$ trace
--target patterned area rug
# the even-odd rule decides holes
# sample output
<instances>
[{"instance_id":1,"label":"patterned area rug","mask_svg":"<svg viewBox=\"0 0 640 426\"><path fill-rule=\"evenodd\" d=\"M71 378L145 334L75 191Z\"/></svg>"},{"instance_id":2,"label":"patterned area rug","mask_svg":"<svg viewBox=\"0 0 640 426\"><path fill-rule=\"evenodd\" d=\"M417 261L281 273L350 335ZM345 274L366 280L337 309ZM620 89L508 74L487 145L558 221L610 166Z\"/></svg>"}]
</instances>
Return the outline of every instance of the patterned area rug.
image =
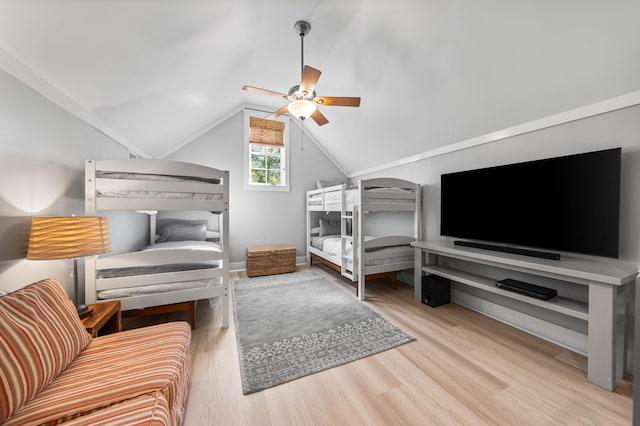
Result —
<instances>
[{"instance_id":1,"label":"patterned area rug","mask_svg":"<svg viewBox=\"0 0 640 426\"><path fill-rule=\"evenodd\" d=\"M383 318L337 284L328 281L318 273L311 271L260 277L234 281L234 311L243 389L244 394L251 393L390 349L414 339Z\"/></svg>"}]
</instances>

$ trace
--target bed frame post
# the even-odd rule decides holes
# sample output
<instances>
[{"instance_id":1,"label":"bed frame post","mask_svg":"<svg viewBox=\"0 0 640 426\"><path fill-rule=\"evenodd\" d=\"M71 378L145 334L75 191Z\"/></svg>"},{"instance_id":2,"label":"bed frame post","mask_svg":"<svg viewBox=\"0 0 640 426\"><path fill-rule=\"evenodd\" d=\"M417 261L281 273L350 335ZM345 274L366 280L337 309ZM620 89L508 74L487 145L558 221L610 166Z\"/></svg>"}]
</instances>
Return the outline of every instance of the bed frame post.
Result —
<instances>
[{"instance_id":1,"label":"bed frame post","mask_svg":"<svg viewBox=\"0 0 640 426\"><path fill-rule=\"evenodd\" d=\"M148 213L149 217L149 244L152 245L156 244L157 224L157 213Z\"/></svg>"},{"instance_id":2,"label":"bed frame post","mask_svg":"<svg viewBox=\"0 0 640 426\"><path fill-rule=\"evenodd\" d=\"M420 184L416 184L415 195L414 223L414 238L418 241L422 240L421 217L422 213L421 212L421 188Z\"/></svg>"},{"instance_id":3,"label":"bed frame post","mask_svg":"<svg viewBox=\"0 0 640 426\"><path fill-rule=\"evenodd\" d=\"M223 273L222 277L223 281L223 294L221 299L222 309L222 327L226 329L229 327L229 312L230 308L229 291L229 170L224 170L224 192L223 196L225 201L224 210L221 214L222 224L221 231L221 237L223 257Z\"/></svg>"},{"instance_id":4,"label":"bed frame post","mask_svg":"<svg viewBox=\"0 0 640 426\"><path fill-rule=\"evenodd\" d=\"M364 270L365 262L365 242L363 225L364 221L363 215L365 214L363 209L365 198L362 180L358 180L358 201L353 209L354 223L355 228L357 223L357 246L355 241L353 254L354 258L354 267L357 271L358 287L358 300L365 301L365 290L366 278ZM354 240L356 240L355 235L354 236Z\"/></svg>"},{"instance_id":5,"label":"bed frame post","mask_svg":"<svg viewBox=\"0 0 640 426\"><path fill-rule=\"evenodd\" d=\"M308 265L311 265L312 262L309 247L311 243L311 214L309 208L309 195L307 191L305 198L306 198L306 260Z\"/></svg>"},{"instance_id":6,"label":"bed frame post","mask_svg":"<svg viewBox=\"0 0 640 426\"><path fill-rule=\"evenodd\" d=\"M96 172L96 166L94 160L85 160L85 215L95 215L96 211L96 202L95 198L96 192L96 184L95 180Z\"/></svg>"},{"instance_id":7,"label":"bed frame post","mask_svg":"<svg viewBox=\"0 0 640 426\"><path fill-rule=\"evenodd\" d=\"M87 159L85 162L85 215L96 215L96 201L95 197L97 193L96 190L96 165L94 160ZM84 269L85 267L84 282L84 303L89 304L96 302L96 261L97 255L84 257Z\"/></svg>"}]
</instances>

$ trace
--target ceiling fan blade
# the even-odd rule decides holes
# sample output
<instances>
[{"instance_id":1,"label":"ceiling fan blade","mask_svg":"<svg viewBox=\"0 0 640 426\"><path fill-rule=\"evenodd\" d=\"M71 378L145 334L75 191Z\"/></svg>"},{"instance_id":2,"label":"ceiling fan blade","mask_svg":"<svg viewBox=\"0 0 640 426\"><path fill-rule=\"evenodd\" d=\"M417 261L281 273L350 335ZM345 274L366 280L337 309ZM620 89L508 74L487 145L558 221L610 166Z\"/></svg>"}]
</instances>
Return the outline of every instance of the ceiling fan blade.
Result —
<instances>
[{"instance_id":1,"label":"ceiling fan blade","mask_svg":"<svg viewBox=\"0 0 640 426\"><path fill-rule=\"evenodd\" d=\"M265 117L265 119L273 119L283 114L288 112L288 105L287 105Z\"/></svg>"},{"instance_id":2,"label":"ceiling fan blade","mask_svg":"<svg viewBox=\"0 0 640 426\"><path fill-rule=\"evenodd\" d=\"M311 115L310 117L320 126L324 125L330 122L328 120L317 108Z\"/></svg>"},{"instance_id":3,"label":"ceiling fan blade","mask_svg":"<svg viewBox=\"0 0 640 426\"><path fill-rule=\"evenodd\" d=\"M320 77L321 71L309 66L305 65L303 69L301 82L300 87L305 90L309 93L312 93L314 90Z\"/></svg>"},{"instance_id":4,"label":"ceiling fan blade","mask_svg":"<svg viewBox=\"0 0 640 426\"><path fill-rule=\"evenodd\" d=\"M287 99L288 95L286 94L277 92L259 88L251 86L246 85L242 87L243 90L251 92L263 94L271 96L279 97Z\"/></svg>"},{"instance_id":5,"label":"ceiling fan blade","mask_svg":"<svg viewBox=\"0 0 640 426\"><path fill-rule=\"evenodd\" d=\"M359 97L337 97L317 96L312 100L319 105L326 106L340 106L355 107L359 107L361 98Z\"/></svg>"}]
</instances>

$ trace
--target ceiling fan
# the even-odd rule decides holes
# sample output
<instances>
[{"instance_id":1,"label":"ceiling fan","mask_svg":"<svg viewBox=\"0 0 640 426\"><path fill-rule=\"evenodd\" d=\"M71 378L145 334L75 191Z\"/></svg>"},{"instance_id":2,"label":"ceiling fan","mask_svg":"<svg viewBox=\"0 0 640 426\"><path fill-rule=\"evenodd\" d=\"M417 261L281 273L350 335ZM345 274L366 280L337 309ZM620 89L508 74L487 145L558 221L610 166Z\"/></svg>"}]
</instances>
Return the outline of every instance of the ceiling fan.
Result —
<instances>
[{"instance_id":1,"label":"ceiling fan","mask_svg":"<svg viewBox=\"0 0 640 426\"><path fill-rule=\"evenodd\" d=\"M360 103L360 97L339 97L317 96L315 90L321 71L304 64L304 37L310 32L311 26L307 21L299 21L294 24L294 29L301 39L301 79L300 83L290 88L287 94L245 85L242 90L288 99L292 102L272 113L265 118L269 119L277 117L287 112L302 120L310 117L320 126L327 124L329 121L317 108L317 106L338 106L359 107Z\"/></svg>"}]
</instances>

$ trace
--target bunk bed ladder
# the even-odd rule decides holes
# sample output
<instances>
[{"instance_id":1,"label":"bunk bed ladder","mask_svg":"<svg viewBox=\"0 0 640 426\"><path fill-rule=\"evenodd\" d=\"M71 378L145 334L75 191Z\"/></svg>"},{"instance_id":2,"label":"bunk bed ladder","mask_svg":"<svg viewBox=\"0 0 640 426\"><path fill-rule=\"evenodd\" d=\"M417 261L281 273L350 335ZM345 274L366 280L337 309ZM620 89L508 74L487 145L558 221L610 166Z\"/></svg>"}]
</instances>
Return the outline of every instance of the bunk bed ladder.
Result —
<instances>
[{"instance_id":1,"label":"bunk bed ladder","mask_svg":"<svg viewBox=\"0 0 640 426\"><path fill-rule=\"evenodd\" d=\"M346 191L342 190L342 194L341 225L341 275L353 281L357 280L356 268L357 256L353 255L356 253L357 245L357 241L353 234L357 227L357 217L356 212L357 208L356 205L350 215L349 215L346 209ZM352 256L347 256L347 250L350 244L352 244ZM351 272L347 268L348 260L352 261Z\"/></svg>"}]
</instances>

